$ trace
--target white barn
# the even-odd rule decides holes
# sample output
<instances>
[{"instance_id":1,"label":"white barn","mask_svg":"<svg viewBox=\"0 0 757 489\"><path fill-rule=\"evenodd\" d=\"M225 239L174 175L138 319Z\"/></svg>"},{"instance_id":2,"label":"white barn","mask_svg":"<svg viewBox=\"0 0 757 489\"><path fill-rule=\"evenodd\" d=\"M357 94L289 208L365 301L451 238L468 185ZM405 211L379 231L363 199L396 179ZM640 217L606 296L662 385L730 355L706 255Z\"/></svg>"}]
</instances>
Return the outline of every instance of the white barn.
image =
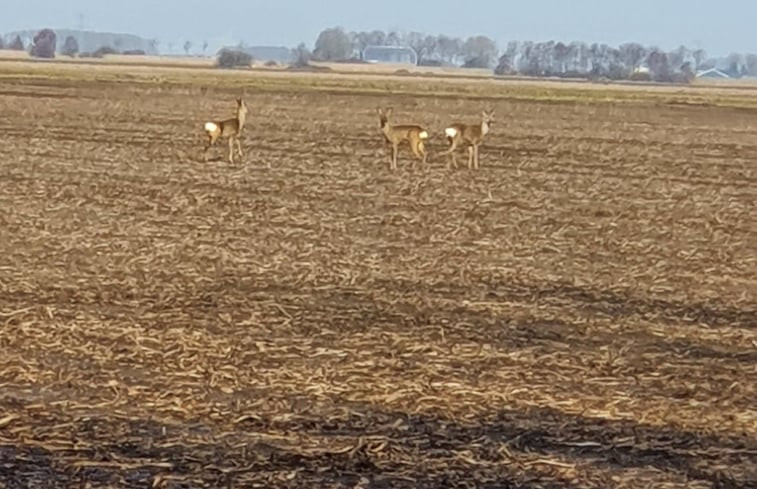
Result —
<instances>
[{"instance_id":1,"label":"white barn","mask_svg":"<svg viewBox=\"0 0 757 489\"><path fill-rule=\"evenodd\" d=\"M696 78L705 78L726 79L730 79L731 77L730 75L716 68L712 68L700 72L696 74Z\"/></svg>"}]
</instances>

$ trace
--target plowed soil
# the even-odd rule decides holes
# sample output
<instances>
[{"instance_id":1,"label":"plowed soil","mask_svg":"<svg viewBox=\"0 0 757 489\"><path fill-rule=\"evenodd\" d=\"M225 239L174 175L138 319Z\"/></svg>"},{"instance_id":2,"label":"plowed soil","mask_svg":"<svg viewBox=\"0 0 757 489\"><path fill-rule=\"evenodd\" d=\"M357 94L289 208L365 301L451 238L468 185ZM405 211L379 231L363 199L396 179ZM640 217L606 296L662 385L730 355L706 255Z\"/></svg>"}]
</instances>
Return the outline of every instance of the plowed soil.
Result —
<instances>
[{"instance_id":1,"label":"plowed soil","mask_svg":"<svg viewBox=\"0 0 757 489\"><path fill-rule=\"evenodd\" d=\"M478 93L453 84L441 96L421 82L387 80L369 91L347 77L336 77L327 90L310 85L306 74L297 83L268 80L264 88L206 80L201 73L173 84L148 78L97 81L14 74L0 79L0 487L333 488L755 488L757 482L757 114L750 104L722 104L716 91L688 105L684 88L674 100L637 89L599 96L589 88L570 99L496 83ZM445 170L443 127L452 120L477 121L482 108L495 108L497 121L481 149L481 170L460 168ZM400 169L392 173L375 112L378 105L393 105L395 123L424 123L432 134L430 166L413 168L407 147L401 151ZM242 92L250 109L242 162L230 166L221 144L204 163L199 130L206 119L230 116Z\"/></svg>"}]
</instances>

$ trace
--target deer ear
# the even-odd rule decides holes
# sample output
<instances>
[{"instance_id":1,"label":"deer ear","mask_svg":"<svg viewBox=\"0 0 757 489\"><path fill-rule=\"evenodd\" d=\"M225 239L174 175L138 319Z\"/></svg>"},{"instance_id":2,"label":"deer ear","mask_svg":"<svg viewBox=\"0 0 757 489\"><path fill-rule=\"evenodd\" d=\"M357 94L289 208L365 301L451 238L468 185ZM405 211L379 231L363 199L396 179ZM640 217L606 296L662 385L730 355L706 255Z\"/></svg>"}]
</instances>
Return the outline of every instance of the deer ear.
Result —
<instances>
[{"instance_id":1,"label":"deer ear","mask_svg":"<svg viewBox=\"0 0 757 489\"><path fill-rule=\"evenodd\" d=\"M387 108L385 112L385 115L388 117L392 114L393 108L389 107L391 108Z\"/></svg>"},{"instance_id":2,"label":"deer ear","mask_svg":"<svg viewBox=\"0 0 757 489\"><path fill-rule=\"evenodd\" d=\"M383 116L383 111L379 106L378 108L377 106L376 111L379 116Z\"/></svg>"}]
</instances>

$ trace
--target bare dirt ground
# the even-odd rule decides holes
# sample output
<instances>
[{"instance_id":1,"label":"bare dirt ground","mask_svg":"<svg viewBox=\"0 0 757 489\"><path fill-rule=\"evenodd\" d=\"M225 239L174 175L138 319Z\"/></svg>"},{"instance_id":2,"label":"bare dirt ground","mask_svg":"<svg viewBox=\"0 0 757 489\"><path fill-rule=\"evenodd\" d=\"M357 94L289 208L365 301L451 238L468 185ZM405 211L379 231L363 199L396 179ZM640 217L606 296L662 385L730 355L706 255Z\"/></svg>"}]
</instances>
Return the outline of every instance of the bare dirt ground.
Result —
<instances>
[{"instance_id":1,"label":"bare dirt ground","mask_svg":"<svg viewBox=\"0 0 757 489\"><path fill-rule=\"evenodd\" d=\"M0 80L0 488L64 487L615 488L755 488L757 479L757 110L711 97L707 104L688 105L639 92L620 98L587 94L571 100L505 85L473 93L453 84L442 97L421 80L412 87L385 80L381 89L354 89L357 80L319 90L305 78L299 89L282 82L219 84L198 75L181 83L154 83L149 80L78 80L11 74ZM442 129L450 119L476 120L482 108L495 107L498 121L481 151L481 171L445 171L443 158L432 154L430 168L413 168L404 149L399 171L391 173L375 114L376 105L393 105L396 122L423 122L433 134L431 152L443 150ZM199 128L205 119L230 114L242 90L250 107L243 164L228 165L222 145L208 164L201 161Z\"/></svg>"}]
</instances>

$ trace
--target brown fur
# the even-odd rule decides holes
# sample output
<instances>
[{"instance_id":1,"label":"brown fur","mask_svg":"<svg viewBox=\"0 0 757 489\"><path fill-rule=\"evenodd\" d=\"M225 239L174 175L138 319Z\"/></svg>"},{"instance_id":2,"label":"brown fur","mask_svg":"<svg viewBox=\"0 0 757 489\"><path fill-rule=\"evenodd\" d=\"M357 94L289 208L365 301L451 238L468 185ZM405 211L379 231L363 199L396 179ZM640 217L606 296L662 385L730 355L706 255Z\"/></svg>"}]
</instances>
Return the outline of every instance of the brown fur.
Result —
<instances>
[{"instance_id":1,"label":"brown fur","mask_svg":"<svg viewBox=\"0 0 757 489\"><path fill-rule=\"evenodd\" d=\"M240 140L241 134L245 123L247 112L246 104L242 98L237 98L237 108L236 117L229 119L207 123L204 129L208 139L204 149L204 153L205 161L207 161L207 153L210 147L215 144L218 139L224 138L228 138L229 152L229 162L233 164L233 152L235 142L239 159L243 158ZM206 126L209 124L215 124L214 128L210 129Z\"/></svg>"},{"instance_id":2,"label":"brown fur","mask_svg":"<svg viewBox=\"0 0 757 489\"><path fill-rule=\"evenodd\" d=\"M451 159L446 168L453 166L457 169L457 164L454 152L461 145L468 145L468 151L469 155L468 166L469 169L479 169L479 148L484 138L490 131L491 124L494 120L494 111L483 111L482 116L483 118L481 124L472 124L456 123L452 124L445 129L445 135L450 146L448 150L441 154L451 154ZM450 135L451 131L454 135Z\"/></svg>"},{"instance_id":3,"label":"brown fur","mask_svg":"<svg viewBox=\"0 0 757 489\"><path fill-rule=\"evenodd\" d=\"M427 155L424 142L428 137L428 132L422 126L416 125L400 125L394 126L389 121L392 112L392 108L385 110L377 109L380 120L380 126L386 141L392 145L392 155L390 167L393 170L397 168L397 164L398 148L401 143L407 141L414 155L425 164L427 161Z\"/></svg>"}]
</instances>

